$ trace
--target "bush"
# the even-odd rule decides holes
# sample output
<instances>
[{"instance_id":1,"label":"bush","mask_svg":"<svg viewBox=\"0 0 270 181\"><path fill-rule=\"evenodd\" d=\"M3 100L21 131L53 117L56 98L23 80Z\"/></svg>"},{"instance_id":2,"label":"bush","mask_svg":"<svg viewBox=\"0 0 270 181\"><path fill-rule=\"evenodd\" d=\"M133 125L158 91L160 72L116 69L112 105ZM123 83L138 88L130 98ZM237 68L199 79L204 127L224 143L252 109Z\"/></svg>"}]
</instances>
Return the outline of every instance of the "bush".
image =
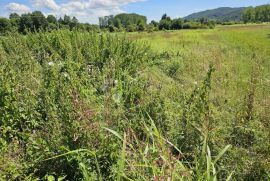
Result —
<instances>
[{"instance_id":1,"label":"bush","mask_svg":"<svg viewBox=\"0 0 270 181\"><path fill-rule=\"evenodd\" d=\"M134 25L128 25L126 29L127 32L135 32L136 30L136 26Z\"/></svg>"},{"instance_id":2,"label":"bush","mask_svg":"<svg viewBox=\"0 0 270 181\"><path fill-rule=\"evenodd\" d=\"M108 29L109 29L109 32L115 32L116 30L116 28L114 26L110 25Z\"/></svg>"}]
</instances>

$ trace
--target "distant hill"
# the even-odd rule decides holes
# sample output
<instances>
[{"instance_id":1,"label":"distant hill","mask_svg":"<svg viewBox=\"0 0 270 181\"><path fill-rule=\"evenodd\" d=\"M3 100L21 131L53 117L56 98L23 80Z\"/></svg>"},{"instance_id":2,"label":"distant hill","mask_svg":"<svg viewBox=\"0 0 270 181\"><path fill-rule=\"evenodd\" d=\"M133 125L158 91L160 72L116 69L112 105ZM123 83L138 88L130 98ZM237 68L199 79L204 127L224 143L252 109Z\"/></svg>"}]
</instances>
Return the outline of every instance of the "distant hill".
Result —
<instances>
[{"instance_id":1,"label":"distant hill","mask_svg":"<svg viewBox=\"0 0 270 181\"><path fill-rule=\"evenodd\" d=\"M194 20L202 18L213 19L211 20L228 21L237 21L241 20L241 17L242 13L245 9L245 7L235 8L226 7L223 7L215 9L209 10L208 10L200 12L194 13L183 18L189 20Z\"/></svg>"}]
</instances>

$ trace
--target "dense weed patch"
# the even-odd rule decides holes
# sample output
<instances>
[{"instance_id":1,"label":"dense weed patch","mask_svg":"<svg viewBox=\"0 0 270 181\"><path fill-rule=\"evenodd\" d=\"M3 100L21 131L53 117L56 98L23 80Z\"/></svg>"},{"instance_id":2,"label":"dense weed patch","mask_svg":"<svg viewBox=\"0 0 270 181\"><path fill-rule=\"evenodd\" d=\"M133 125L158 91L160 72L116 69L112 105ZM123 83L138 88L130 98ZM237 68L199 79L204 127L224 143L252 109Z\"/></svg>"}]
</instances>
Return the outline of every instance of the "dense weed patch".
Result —
<instances>
[{"instance_id":1,"label":"dense weed patch","mask_svg":"<svg viewBox=\"0 0 270 181\"><path fill-rule=\"evenodd\" d=\"M188 89L182 88L189 81L183 78L186 74L186 54L180 51L176 52L165 51L160 53L153 52L147 44L131 41L121 35L59 31L48 33L9 36L0 38L0 152L0 179L7 180L178 180L229 180L233 178L242 179L251 178L268 180L269 174L267 155L269 146L265 132L255 128L254 123L263 124L262 115L257 115L256 100L256 77L260 76L254 73L237 113L222 111L218 101L213 95L215 88L216 64L211 64L203 70L202 80L194 83ZM227 116L226 126L221 129L224 124L221 120ZM258 144L263 142L268 143L263 146ZM253 165L246 165L245 160ZM239 162L236 157L242 157ZM236 119L229 120L232 116Z\"/></svg>"}]
</instances>

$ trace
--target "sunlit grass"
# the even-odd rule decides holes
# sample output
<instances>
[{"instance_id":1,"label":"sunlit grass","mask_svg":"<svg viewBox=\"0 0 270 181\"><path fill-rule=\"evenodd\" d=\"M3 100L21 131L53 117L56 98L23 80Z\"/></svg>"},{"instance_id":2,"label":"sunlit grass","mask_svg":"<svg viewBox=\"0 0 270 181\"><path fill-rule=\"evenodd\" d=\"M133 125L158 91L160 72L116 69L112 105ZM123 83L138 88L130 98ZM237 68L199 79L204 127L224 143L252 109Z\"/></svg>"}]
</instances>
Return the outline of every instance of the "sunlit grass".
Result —
<instances>
[{"instance_id":1,"label":"sunlit grass","mask_svg":"<svg viewBox=\"0 0 270 181\"><path fill-rule=\"evenodd\" d=\"M62 31L1 37L0 42L0 155L0 180L32 180L36 179L51 180L57 179L82 180L219 180L268 180L269 170L270 69L270 46L269 25L239 25L235 26L221 26L211 30L191 30L132 33L97 34L93 33Z\"/></svg>"}]
</instances>

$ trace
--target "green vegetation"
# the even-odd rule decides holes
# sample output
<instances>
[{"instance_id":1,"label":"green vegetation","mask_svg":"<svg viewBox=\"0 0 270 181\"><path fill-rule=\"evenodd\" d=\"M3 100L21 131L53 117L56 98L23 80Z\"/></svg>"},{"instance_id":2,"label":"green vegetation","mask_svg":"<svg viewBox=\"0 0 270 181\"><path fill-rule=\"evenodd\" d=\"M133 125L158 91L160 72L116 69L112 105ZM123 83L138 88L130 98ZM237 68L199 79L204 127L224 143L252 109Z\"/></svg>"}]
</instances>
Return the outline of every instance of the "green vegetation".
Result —
<instances>
[{"instance_id":1,"label":"green vegetation","mask_svg":"<svg viewBox=\"0 0 270 181\"><path fill-rule=\"evenodd\" d=\"M222 7L221 8L213 9L191 14L191 15L185 17L184 19L191 20L198 20L202 18L204 18L217 21L221 23L226 22L236 22L241 20L241 16L243 12L246 8L242 7L238 8Z\"/></svg>"},{"instance_id":2,"label":"green vegetation","mask_svg":"<svg viewBox=\"0 0 270 181\"><path fill-rule=\"evenodd\" d=\"M132 14L128 14L122 13L124 14L119 14L115 16L110 16L100 17L99 19L99 23L101 28L108 28L110 32L118 31L122 31L125 30L129 32L140 31L144 31L147 24L147 18L144 16L139 15L134 13Z\"/></svg>"},{"instance_id":3,"label":"green vegetation","mask_svg":"<svg viewBox=\"0 0 270 181\"><path fill-rule=\"evenodd\" d=\"M186 180L269 180L270 136L269 115L270 103L270 56L269 25L224 26L211 30L192 30L131 33L127 35L63 30L54 30L50 32L29 33L25 35L16 34L0 37L0 170L0 180ZM52 16L50 22L56 22Z\"/></svg>"},{"instance_id":4,"label":"green vegetation","mask_svg":"<svg viewBox=\"0 0 270 181\"><path fill-rule=\"evenodd\" d=\"M184 20L180 18L175 19L171 19L167 14L164 14L161 19L158 25L159 30L172 30L189 29L205 29L209 28L213 29L215 26L215 22L213 21L209 21L206 19L201 19L198 21L190 21ZM153 26L154 25L156 24L152 22Z\"/></svg>"},{"instance_id":5,"label":"green vegetation","mask_svg":"<svg viewBox=\"0 0 270 181\"><path fill-rule=\"evenodd\" d=\"M100 28L96 25L91 25L87 23L79 23L79 22L76 17L71 18L71 17L66 15L62 18L60 18L57 20L55 16L49 14L46 18L40 11L33 11L35 12L19 15L15 13L10 14L9 19L7 18L0 18L0 35L6 35L10 33L14 33L18 32L22 34L27 34L25 33L30 32L51 31L61 29L75 30L92 31L96 31Z\"/></svg>"},{"instance_id":6,"label":"green vegetation","mask_svg":"<svg viewBox=\"0 0 270 181\"><path fill-rule=\"evenodd\" d=\"M196 13L194 13L184 18L184 19L191 20L195 21L193 20L207 19L216 21L216 23L221 24L228 25L240 23L242 21L246 23L253 23L270 22L270 5L262 5L262 6L243 8L245 7L239 8L233 8L225 7L209 10Z\"/></svg>"},{"instance_id":7,"label":"green vegetation","mask_svg":"<svg viewBox=\"0 0 270 181\"><path fill-rule=\"evenodd\" d=\"M171 136L170 140L185 153L191 153L187 150L195 150L196 141L196 130L205 130L206 125L210 130L209 135L211 139L212 150L216 148L224 148L227 144L231 144L233 148L228 151L226 156L220 165L228 176L232 171L234 180L269 180L270 167L269 162L269 134L270 130L269 123L269 108L270 86L269 82L270 76L270 67L269 60L270 56L269 25L242 26L227 26L219 27L215 30L192 30L177 32L160 32L152 34L135 34L130 37L150 42L152 49L158 52L164 57L164 61L158 70L154 70L151 75L157 84L163 87L161 91L165 98L169 99L169 103L175 102L170 108L170 111L174 110L176 112L170 114L174 120L179 120L172 127L177 136ZM195 114L196 110L201 109L203 105L207 106L207 103L192 103L188 102L201 98L194 95L197 91L192 88L200 86L197 85L203 82L208 64L213 64L215 70L213 74L209 101L210 117L202 118L197 117L205 114ZM180 133L188 134L188 140L173 140L184 135ZM189 119L189 128L184 124L186 117ZM211 120L209 124L202 121L205 120ZM178 94L185 92L183 98ZM183 127L187 129L186 133L183 131ZM177 103L182 102L181 106Z\"/></svg>"},{"instance_id":8,"label":"green vegetation","mask_svg":"<svg viewBox=\"0 0 270 181\"><path fill-rule=\"evenodd\" d=\"M209 21L206 19L201 19L197 21L191 21L185 20L181 18L172 19L166 14L164 14L159 22L153 21L152 20L150 24L147 24L147 20L146 17L140 15L134 14L120 14L115 16L107 16L100 18L99 19L100 27L104 29L104 28L108 28L110 32L121 31L133 32L138 31L143 31L147 30L149 32L161 30L170 30L191 29L199 29L214 28L215 26L215 22L213 21Z\"/></svg>"},{"instance_id":9,"label":"green vegetation","mask_svg":"<svg viewBox=\"0 0 270 181\"><path fill-rule=\"evenodd\" d=\"M259 22L270 22L270 5L264 5L260 6L247 8L244 12L242 16L243 20L245 23L252 22L252 23Z\"/></svg>"},{"instance_id":10,"label":"green vegetation","mask_svg":"<svg viewBox=\"0 0 270 181\"><path fill-rule=\"evenodd\" d=\"M94 31L99 32L103 31L116 32L125 32L146 31L150 32L164 29L167 30L190 29L209 28L214 28L215 24L214 22L205 20L201 21L185 21L180 18L173 20L166 15L164 20L162 16L160 23L158 23L153 21L149 24L147 24L147 17L136 14L119 14L115 16L108 16L99 18L99 25L93 25L86 23L80 23L76 17L71 17L66 15L62 18L56 19L56 17L52 15L45 16L39 11L33 11L35 12L19 15L15 13L10 14L9 18L0 18L0 36L7 35L11 33L17 33L26 34L29 32L50 32L54 30L61 30L63 29L73 31L73 30L86 31Z\"/></svg>"},{"instance_id":11,"label":"green vegetation","mask_svg":"<svg viewBox=\"0 0 270 181\"><path fill-rule=\"evenodd\" d=\"M20 16L15 13L10 14L9 18L0 18L0 36L18 32L22 34L26 34L29 32L38 32L43 31L50 32L54 30L67 29L71 31L75 30L84 31L93 31L100 32L104 31L115 32L133 32L137 31L141 32L145 31L150 32L161 30L199 29L211 29L215 28L216 24L228 25L241 24L242 20L246 23L252 22L253 23L270 22L270 5L263 5L263 6L244 8L220 8L192 14L184 18L177 18L173 19L166 14L162 16L159 22L153 20L148 25L146 17L135 13L131 14L122 13L115 16L107 16L99 18L99 25L91 25L87 23L80 23L76 17L70 18L72 17L66 15L62 18L56 19L56 17L52 15L45 16L39 11L35 11L31 13L23 14Z\"/></svg>"}]
</instances>

